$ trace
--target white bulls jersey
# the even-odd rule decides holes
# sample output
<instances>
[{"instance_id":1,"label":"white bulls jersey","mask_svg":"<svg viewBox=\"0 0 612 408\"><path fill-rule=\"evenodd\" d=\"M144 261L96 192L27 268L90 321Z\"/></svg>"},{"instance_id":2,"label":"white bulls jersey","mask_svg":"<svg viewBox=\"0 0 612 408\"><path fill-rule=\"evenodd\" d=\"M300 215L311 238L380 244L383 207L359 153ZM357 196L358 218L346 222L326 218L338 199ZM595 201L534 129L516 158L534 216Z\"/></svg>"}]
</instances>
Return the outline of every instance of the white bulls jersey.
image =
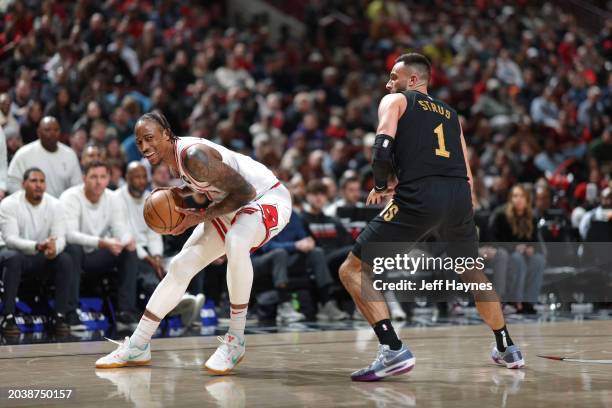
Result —
<instances>
[{"instance_id":1,"label":"white bulls jersey","mask_svg":"<svg viewBox=\"0 0 612 408\"><path fill-rule=\"evenodd\" d=\"M183 167L182 161L189 147L198 144L204 145L214 149L220 154L224 163L236 171L248 182L256 189L256 197L260 197L264 193L279 183L278 179L267 167L260 163L245 155L235 152L208 140L194 137L179 137L175 145L175 156L177 161L181 179L194 191L206 195L208 199L214 202L219 202L227 195L222 186L214 186L207 182L201 182L196 180L188 174Z\"/></svg>"}]
</instances>

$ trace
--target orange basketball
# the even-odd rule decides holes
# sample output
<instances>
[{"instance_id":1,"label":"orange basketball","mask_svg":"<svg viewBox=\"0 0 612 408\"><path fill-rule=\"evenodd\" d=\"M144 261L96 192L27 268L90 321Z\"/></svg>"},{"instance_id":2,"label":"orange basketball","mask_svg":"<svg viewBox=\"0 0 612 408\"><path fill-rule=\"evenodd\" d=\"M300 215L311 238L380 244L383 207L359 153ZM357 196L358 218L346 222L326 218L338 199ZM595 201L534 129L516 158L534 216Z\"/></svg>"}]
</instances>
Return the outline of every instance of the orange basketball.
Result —
<instances>
[{"instance_id":1,"label":"orange basketball","mask_svg":"<svg viewBox=\"0 0 612 408\"><path fill-rule=\"evenodd\" d=\"M156 232L162 234L167 234L179 224L183 220L184 215L176 211L174 207L184 207L184 202L183 198L169 190L158 190L149 195L145 201L143 213L145 221L150 228Z\"/></svg>"}]
</instances>

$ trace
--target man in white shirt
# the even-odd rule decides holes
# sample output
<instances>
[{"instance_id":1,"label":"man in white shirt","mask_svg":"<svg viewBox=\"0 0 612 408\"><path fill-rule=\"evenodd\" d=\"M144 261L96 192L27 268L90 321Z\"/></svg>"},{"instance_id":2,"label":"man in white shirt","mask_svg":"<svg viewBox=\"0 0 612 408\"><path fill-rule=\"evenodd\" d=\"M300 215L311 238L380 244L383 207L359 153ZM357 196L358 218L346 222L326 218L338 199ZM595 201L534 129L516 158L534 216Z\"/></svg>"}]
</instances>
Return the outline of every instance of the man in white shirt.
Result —
<instances>
[{"instance_id":1,"label":"man in white shirt","mask_svg":"<svg viewBox=\"0 0 612 408\"><path fill-rule=\"evenodd\" d=\"M0 203L0 225L7 248L15 250L15 255L6 260L6 270L4 274L4 305L3 312L5 316L3 331L8 330L8 325L14 322L14 317L10 320L15 311L15 300L22 277L31 276L43 282L47 281L50 274L55 274L55 303L54 332L66 335L70 330L66 317L70 313L75 313L75 306L71 310L68 302L75 303L75 299L70 299L72 287L75 279L75 272L70 255L65 252L65 225L60 201L45 192L46 187L45 174L39 168L30 168L23 174L23 190L9 196Z\"/></svg>"},{"instance_id":2,"label":"man in white shirt","mask_svg":"<svg viewBox=\"0 0 612 408\"><path fill-rule=\"evenodd\" d=\"M83 276L104 274L116 270L118 283L116 323L120 331L138 323L135 314L136 310L137 258L135 241L129 232L125 216L107 187L110 179L110 169L107 163L92 160L83 169L83 185L74 186L65 191L60 198L66 212L67 240L68 245L66 251L72 255L75 266L82 271ZM77 296L80 292L80 280L73 286L73 295Z\"/></svg>"},{"instance_id":3,"label":"man in white shirt","mask_svg":"<svg viewBox=\"0 0 612 408\"><path fill-rule=\"evenodd\" d=\"M68 188L82 182L79 161L75 152L69 147L59 142L60 128L58 121L54 117L46 116L41 120L37 132L39 139L20 148L15 154L8 168L8 191L12 193L20 189L23 175L28 168L38 167L46 174L47 188L47 193L57 198Z\"/></svg>"},{"instance_id":4,"label":"man in white shirt","mask_svg":"<svg viewBox=\"0 0 612 408\"><path fill-rule=\"evenodd\" d=\"M162 263L163 247L162 237L146 226L143 213L144 203L149 193L145 191L148 183L146 168L138 162L131 162L128 166L126 174L127 184L112 193L126 218L129 229L136 242L136 250L138 258L138 279L146 293L152 293L165 274Z\"/></svg>"}]
</instances>

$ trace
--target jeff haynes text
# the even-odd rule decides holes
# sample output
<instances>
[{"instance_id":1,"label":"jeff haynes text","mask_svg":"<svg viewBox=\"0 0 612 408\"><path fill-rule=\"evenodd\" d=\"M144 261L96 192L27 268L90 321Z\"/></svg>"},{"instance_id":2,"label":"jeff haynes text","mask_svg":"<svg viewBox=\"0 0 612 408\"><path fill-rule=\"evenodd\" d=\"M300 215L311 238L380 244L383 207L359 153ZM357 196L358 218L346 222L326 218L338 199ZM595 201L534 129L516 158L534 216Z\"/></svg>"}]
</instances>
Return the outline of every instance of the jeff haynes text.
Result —
<instances>
[{"instance_id":1,"label":"jeff haynes text","mask_svg":"<svg viewBox=\"0 0 612 408\"><path fill-rule=\"evenodd\" d=\"M467 292L475 290L478 291L493 290L492 283L488 282L489 283L465 283L453 280L443 280L441 279L430 282L423 281L419 282L415 282L407 280L402 280L395 282L385 282L381 280L374 280L373 285L374 289L383 291L387 290L394 291L439 291L443 290L450 291L462 291Z\"/></svg>"}]
</instances>

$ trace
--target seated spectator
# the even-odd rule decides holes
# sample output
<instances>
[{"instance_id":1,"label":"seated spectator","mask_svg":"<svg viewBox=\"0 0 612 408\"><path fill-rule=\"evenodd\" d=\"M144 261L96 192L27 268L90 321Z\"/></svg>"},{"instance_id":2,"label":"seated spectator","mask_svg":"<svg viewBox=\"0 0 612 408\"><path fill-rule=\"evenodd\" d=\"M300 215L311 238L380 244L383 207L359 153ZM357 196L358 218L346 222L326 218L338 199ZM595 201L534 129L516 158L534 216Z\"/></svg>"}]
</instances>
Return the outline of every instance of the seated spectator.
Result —
<instances>
[{"instance_id":1,"label":"seated spectator","mask_svg":"<svg viewBox=\"0 0 612 408\"><path fill-rule=\"evenodd\" d=\"M76 119L74 112L74 108L72 105L68 88L62 87L57 90L55 97L55 100L51 101L46 107L45 112L45 116L51 116L57 119L59 123L61 132L64 136L70 134L73 124Z\"/></svg>"},{"instance_id":2,"label":"seated spectator","mask_svg":"<svg viewBox=\"0 0 612 408\"><path fill-rule=\"evenodd\" d=\"M20 126L20 132L22 139L26 144L35 141L37 138L37 131L38 127L43 115L41 102L37 100L33 100L29 102L28 107L26 118L24 122Z\"/></svg>"},{"instance_id":3,"label":"seated spectator","mask_svg":"<svg viewBox=\"0 0 612 408\"><path fill-rule=\"evenodd\" d=\"M296 130L291 134L288 145L293 146L300 137L304 136L306 141L306 145L308 149L312 150L325 148L325 134L319 127L319 119L315 113L306 113L303 118L302 122L298 126Z\"/></svg>"},{"instance_id":4,"label":"seated spectator","mask_svg":"<svg viewBox=\"0 0 612 408\"><path fill-rule=\"evenodd\" d=\"M593 209L585 213L580 222L579 230L580 236L583 241L589 240L589 233L592 221L599 221L608 222L612 221L612 189L609 187L603 189L600 196L600 205Z\"/></svg>"},{"instance_id":5,"label":"seated spectator","mask_svg":"<svg viewBox=\"0 0 612 408\"><path fill-rule=\"evenodd\" d=\"M324 250L329 268L332 274L336 275L341 264L345 260L353 245L353 240L351 236L341 223L339 219L324 214L323 209L327 201L327 188L320 180L314 180L308 183L306 198L310 208L302 213L305 224L310 233L314 238L317 246Z\"/></svg>"},{"instance_id":6,"label":"seated spectator","mask_svg":"<svg viewBox=\"0 0 612 408\"><path fill-rule=\"evenodd\" d=\"M23 175L28 168L38 167L45 173L47 184L47 193L57 198L67 189L82 182L81 172L77 156L73 150L64 144L59 143L60 129L57 119L47 116L42 119L38 128L38 140L24 146L18 150L10 163L8 170L8 191L12 193L20 189Z\"/></svg>"},{"instance_id":7,"label":"seated spectator","mask_svg":"<svg viewBox=\"0 0 612 408\"><path fill-rule=\"evenodd\" d=\"M152 189L163 187L167 187L170 186L171 177L169 168L165 163L161 163L151 168L151 185Z\"/></svg>"},{"instance_id":8,"label":"seated spectator","mask_svg":"<svg viewBox=\"0 0 612 408\"><path fill-rule=\"evenodd\" d=\"M337 209L340 207L364 207L365 203L361 199L361 187L360 189L361 182L357 176L350 176L340 180L340 189L341 197L327 207L324 211L326 215L333 217L337 217Z\"/></svg>"},{"instance_id":9,"label":"seated spectator","mask_svg":"<svg viewBox=\"0 0 612 408\"><path fill-rule=\"evenodd\" d=\"M516 302L517 311L533 312L532 303L536 303L541 289L545 264L545 258L541 253L537 252L534 243L536 239L536 220L533 213L530 193L521 185L515 185L511 190L507 203L495 210L490 219L490 232L493 241L506 244L510 257L508 268L507 291L509 300ZM522 301L530 303L523 305Z\"/></svg>"},{"instance_id":10,"label":"seated spectator","mask_svg":"<svg viewBox=\"0 0 612 408\"><path fill-rule=\"evenodd\" d=\"M76 312L76 299L71 298L71 290L76 278L71 257L64 250L66 244L63 212L59 200L46 193L45 175L39 168L27 169L23 176L23 190L9 196L0 205L0 222L3 236L6 242L7 248L15 250L14 255L9 258L5 264L3 310L5 317L2 329L5 334L20 332L13 316L15 312L15 301L22 278L36 278L44 287L54 274L55 290L55 314L53 318L53 330L59 334L67 334L73 325L75 329L84 328Z\"/></svg>"},{"instance_id":11,"label":"seated spectator","mask_svg":"<svg viewBox=\"0 0 612 408\"><path fill-rule=\"evenodd\" d=\"M605 128L601 137L593 141L589 146L590 153L592 157L596 159L599 164L603 167L604 165L608 170L612 169L612 125L610 125Z\"/></svg>"},{"instance_id":12,"label":"seated spectator","mask_svg":"<svg viewBox=\"0 0 612 408\"><path fill-rule=\"evenodd\" d=\"M110 177L110 170L106 162L92 161L87 164L83 171L83 185L75 186L65 191L60 198L66 212L67 240L68 246L66 250L72 255L75 266L84 275L99 275L116 269L118 281L117 312L116 318L118 330L135 329L138 321L135 315L136 307L137 261L135 240L130 234L125 216L107 188ZM73 287L73 296L80 296L80 279Z\"/></svg>"},{"instance_id":13,"label":"seated spectator","mask_svg":"<svg viewBox=\"0 0 612 408\"><path fill-rule=\"evenodd\" d=\"M124 163L118 160L114 159L107 159L106 161L110 167L111 173L110 179L108 187L110 190L114 191L116 190L125 184L124 173L124 167L125 167Z\"/></svg>"},{"instance_id":14,"label":"seated spectator","mask_svg":"<svg viewBox=\"0 0 612 408\"><path fill-rule=\"evenodd\" d=\"M85 128L81 127L74 130L69 139L69 145L77 155L77 157L81 157L84 149L86 147L88 138L88 133Z\"/></svg>"},{"instance_id":15,"label":"seated spectator","mask_svg":"<svg viewBox=\"0 0 612 408\"><path fill-rule=\"evenodd\" d=\"M278 294L279 301L277 307L276 321L280 323L291 323L305 320L306 318L303 314L294 310L291 303L291 299L288 287L288 271L289 255L287 251L281 248L277 248L266 252L259 251L252 256L252 261L254 272L254 281L262 278L262 275L271 274L273 286Z\"/></svg>"},{"instance_id":16,"label":"seated spectator","mask_svg":"<svg viewBox=\"0 0 612 408\"><path fill-rule=\"evenodd\" d=\"M106 158L106 152L104 148L96 144L88 143L83 150L80 161L81 168L86 167L88 163L95 161L104 161Z\"/></svg>"},{"instance_id":17,"label":"seated spectator","mask_svg":"<svg viewBox=\"0 0 612 408\"><path fill-rule=\"evenodd\" d=\"M552 193L549 186L546 184L536 185L535 192L535 200L534 215L537 220L544 217L546 213L552 206Z\"/></svg>"},{"instance_id":18,"label":"seated spectator","mask_svg":"<svg viewBox=\"0 0 612 408\"><path fill-rule=\"evenodd\" d=\"M18 150L23 146L23 142L18 130L14 128L5 128L4 130L5 134L7 151L7 162L11 163L13 158ZM8 174L7 176L7 184L8 182ZM8 183L7 188L8 190Z\"/></svg>"},{"instance_id":19,"label":"seated spectator","mask_svg":"<svg viewBox=\"0 0 612 408\"><path fill-rule=\"evenodd\" d=\"M2 93L0 96L0 126L4 129L11 128L15 129L19 129L19 124L17 120L13 114L11 110L11 106L12 102L10 95L7 93Z\"/></svg>"},{"instance_id":20,"label":"seated spectator","mask_svg":"<svg viewBox=\"0 0 612 408\"><path fill-rule=\"evenodd\" d=\"M323 320L343 320L347 318L346 313L338 309L334 301L331 300L331 289L334 282L329 270L324 250L320 247L316 247L314 239L306 233L302 219L299 214L293 211L289 222L283 230L262 248L263 252L279 249L286 251L289 255L289 259L288 266L290 275L298 275L306 273L309 269L314 274L318 290L319 300L322 306L317 314L317 318Z\"/></svg>"},{"instance_id":21,"label":"seated spectator","mask_svg":"<svg viewBox=\"0 0 612 408\"><path fill-rule=\"evenodd\" d=\"M89 131L93 122L98 119L102 119L103 113L100 104L95 100L93 100L88 103L85 111L74 124L72 128L73 133L77 129L83 128L87 131Z\"/></svg>"},{"instance_id":22,"label":"seated spectator","mask_svg":"<svg viewBox=\"0 0 612 408\"><path fill-rule=\"evenodd\" d=\"M149 295L154 291L156 286L166 273L162 264L163 248L163 243L161 235L157 234L146 225L143 214L145 200L148 195L146 189L148 181L145 167L138 162L131 162L126 173L127 183L112 194L117 200L117 204L122 208L122 212L126 215L130 232L136 242L136 251L138 258L138 278L139 286Z\"/></svg>"},{"instance_id":23,"label":"seated spectator","mask_svg":"<svg viewBox=\"0 0 612 408\"><path fill-rule=\"evenodd\" d=\"M553 88L549 86L545 88L541 96L536 97L531 103L530 110L531 116L535 124L537 124L553 128L559 128L559 109L555 101Z\"/></svg>"}]
</instances>

